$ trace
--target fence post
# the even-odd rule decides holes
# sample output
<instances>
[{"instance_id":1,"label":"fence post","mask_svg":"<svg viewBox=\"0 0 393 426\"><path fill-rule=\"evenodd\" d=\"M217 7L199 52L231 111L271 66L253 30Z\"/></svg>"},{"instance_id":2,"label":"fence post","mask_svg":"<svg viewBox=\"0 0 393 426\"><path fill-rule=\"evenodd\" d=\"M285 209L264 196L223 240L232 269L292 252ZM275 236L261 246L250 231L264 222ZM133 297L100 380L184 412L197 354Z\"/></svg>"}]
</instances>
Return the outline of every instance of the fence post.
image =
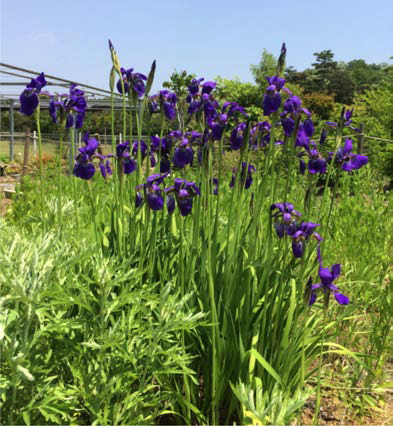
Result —
<instances>
[{"instance_id":1,"label":"fence post","mask_svg":"<svg viewBox=\"0 0 393 426\"><path fill-rule=\"evenodd\" d=\"M25 175L27 173L29 157L30 136L30 128L26 128L25 131L24 151L23 169L22 174L23 175Z\"/></svg>"},{"instance_id":2,"label":"fence post","mask_svg":"<svg viewBox=\"0 0 393 426\"><path fill-rule=\"evenodd\" d=\"M360 155L361 155L363 151L364 133L364 127L365 129L364 123L361 123L360 126L360 133L358 137L357 146L357 154Z\"/></svg>"},{"instance_id":3,"label":"fence post","mask_svg":"<svg viewBox=\"0 0 393 426\"><path fill-rule=\"evenodd\" d=\"M119 133L119 143L122 143L122 133Z\"/></svg>"},{"instance_id":4,"label":"fence post","mask_svg":"<svg viewBox=\"0 0 393 426\"><path fill-rule=\"evenodd\" d=\"M14 161L14 100L11 99L10 102L9 120L10 128L10 138L9 153L9 157L10 161Z\"/></svg>"}]
</instances>

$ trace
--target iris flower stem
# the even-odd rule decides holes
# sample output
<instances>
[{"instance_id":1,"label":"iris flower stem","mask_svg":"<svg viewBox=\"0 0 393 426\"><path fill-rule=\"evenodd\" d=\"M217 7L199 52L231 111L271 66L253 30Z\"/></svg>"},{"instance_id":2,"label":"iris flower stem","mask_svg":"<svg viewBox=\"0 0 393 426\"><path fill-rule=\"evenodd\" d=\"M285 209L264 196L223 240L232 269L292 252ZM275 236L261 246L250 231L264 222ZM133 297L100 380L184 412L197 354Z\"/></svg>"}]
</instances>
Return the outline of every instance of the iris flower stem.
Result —
<instances>
[{"instance_id":1,"label":"iris flower stem","mask_svg":"<svg viewBox=\"0 0 393 426\"><path fill-rule=\"evenodd\" d=\"M59 137L59 148L58 169L58 214L59 226L61 229L62 223L62 162L63 140L63 136L65 123L64 120L60 120Z\"/></svg>"},{"instance_id":2,"label":"iris flower stem","mask_svg":"<svg viewBox=\"0 0 393 426\"><path fill-rule=\"evenodd\" d=\"M276 151L275 147L276 135L276 124L278 120L278 111L273 113L272 120L268 155L269 155L269 170L271 177L272 184L271 185L270 204L273 204L275 196L276 189L276 185L275 166L275 157Z\"/></svg>"},{"instance_id":3,"label":"iris flower stem","mask_svg":"<svg viewBox=\"0 0 393 426\"><path fill-rule=\"evenodd\" d=\"M39 159L39 163L40 185L40 193L41 215L41 219L44 232L46 227L45 225L44 212L44 194L43 171L42 148L42 140L40 122L40 107L38 107L35 111L35 117L37 132L38 143Z\"/></svg>"},{"instance_id":4,"label":"iris flower stem","mask_svg":"<svg viewBox=\"0 0 393 426\"><path fill-rule=\"evenodd\" d=\"M317 393L313 423L314 425L318 425L319 421L319 415L321 396L321 373L323 354L323 348L325 340L326 328L326 311L327 311L326 307L324 307L323 312L323 324L322 339L320 348L318 368L317 392Z\"/></svg>"},{"instance_id":5,"label":"iris flower stem","mask_svg":"<svg viewBox=\"0 0 393 426\"><path fill-rule=\"evenodd\" d=\"M328 232L332 213L334 204L337 194L338 185L340 178L341 173L338 170L337 177L333 190L330 202L329 210L327 219L325 224L324 227L326 230L326 232Z\"/></svg>"},{"instance_id":6,"label":"iris flower stem","mask_svg":"<svg viewBox=\"0 0 393 426\"><path fill-rule=\"evenodd\" d=\"M284 201L287 203L290 190L293 186L292 184L294 175L292 166L293 162L296 141L300 123L300 116L298 116L295 121L295 126L292 134L289 140L290 145L290 149L288 153L287 163L288 167L286 184L285 197Z\"/></svg>"},{"instance_id":7,"label":"iris flower stem","mask_svg":"<svg viewBox=\"0 0 393 426\"><path fill-rule=\"evenodd\" d=\"M127 119L126 108L126 100L124 83L123 78L120 78L121 85L122 91L122 99L123 117L123 137L125 141L126 139Z\"/></svg>"},{"instance_id":8,"label":"iris flower stem","mask_svg":"<svg viewBox=\"0 0 393 426\"><path fill-rule=\"evenodd\" d=\"M307 177L308 187L305 195L304 202L304 214L306 218L307 218L310 212L310 208L313 192L313 176L309 171Z\"/></svg>"},{"instance_id":9,"label":"iris flower stem","mask_svg":"<svg viewBox=\"0 0 393 426\"><path fill-rule=\"evenodd\" d=\"M72 184L73 188L74 206L75 212L76 226L77 230L79 230L79 217L77 201L76 177L72 175ZM75 148L74 143L75 145L74 134L74 128L72 127L70 129L71 151L71 155L73 160L75 157Z\"/></svg>"},{"instance_id":10,"label":"iris flower stem","mask_svg":"<svg viewBox=\"0 0 393 426\"><path fill-rule=\"evenodd\" d=\"M137 128L137 137L138 141L137 150L137 181L139 184L141 173L142 162L141 155L141 130L142 132L141 125L139 111L139 107L137 98L134 98L134 104L136 120ZM132 141L130 141L130 145L132 148Z\"/></svg>"},{"instance_id":11,"label":"iris flower stem","mask_svg":"<svg viewBox=\"0 0 393 426\"><path fill-rule=\"evenodd\" d=\"M113 228L112 232L118 236L119 232L118 218L119 216L119 204L118 183L115 174L119 175L119 166L114 168L113 172L114 174L113 178L114 184L114 191L115 205L112 213L115 217L113 221ZM116 151L115 122L114 103L114 96L113 87L111 87L111 130L112 148L112 152L115 153ZM116 161L119 165L119 159L116 159Z\"/></svg>"},{"instance_id":12,"label":"iris flower stem","mask_svg":"<svg viewBox=\"0 0 393 426\"><path fill-rule=\"evenodd\" d=\"M219 144L218 166L218 182L217 193L216 210L215 214L214 231L214 244L217 244L218 222L219 222L219 208L220 204L221 192L219 188L220 183L221 184L222 177L222 173L223 151L223 146L224 130L223 133L220 139Z\"/></svg>"},{"instance_id":13,"label":"iris flower stem","mask_svg":"<svg viewBox=\"0 0 393 426\"><path fill-rule=\"evenodd\" d=\"M211 394L212 400L212 425L218 425L218 412L217 389L217 369L218 351L217 338L219 334L219 328L215 298L215 292L214 277L212 261L212 255L211 244L208 244L208 278L209 294L212 323L211 331L212 347L212 376L211 380L212 384ZM208 213L207 216L207 234L210 239L211 225L210 206L207 206ZM206 199L208 203L211 198L206 193ZM205 191L208 191L209 182L207 182L207 186L205 186Z\"/></svg>"},{"instance_id":14,"label":"iris flower stem","mask_svg":"<svg viewBox=\"0 0 393 426\"><path fill-rule=\"evenodd\" d=\"M180 235L179 256L178 261L179 259L178 270L178 280L180 280L180 285L182 297L184 297L186 293L185 291L184 268L185 259L184 252L184 245L185 241L184 232L184 218L180 217ZM190 396L190 388L188 378L186 374L183 374L183 383L185 395L187 401L189 404L191 399ZM191 424L191 411L188 404L187 407L187 424ZM186 349L185 340L185 333L183 329L181 338L182 342L182 347L185 355L185 347Z\"/></svg>"},{"instance_id":15,"label":"iris flower stem","mask_svg":"<svg viewBox=\"0 0 393 426\"><path fill-rule=\"evenodd\" d=\"M130 93L128 95L129 119L129 136L130 144L132 143L133 137L133 120L132 101L132 97Z\"/></svg>"},{"instance_id":16,"label":"iris flower stem","mask_svg":"<svg viewBox=\"0 0 393 426\"><path fill-rule=\"evenodd\" d=\"M91 206L93 223L95 237L97 246L99 249L101 248L96 219L96 207L94 197L92 190L91 183L90 181L86 181L88 189L90 202Z\"/></svg>"}]
</instances>

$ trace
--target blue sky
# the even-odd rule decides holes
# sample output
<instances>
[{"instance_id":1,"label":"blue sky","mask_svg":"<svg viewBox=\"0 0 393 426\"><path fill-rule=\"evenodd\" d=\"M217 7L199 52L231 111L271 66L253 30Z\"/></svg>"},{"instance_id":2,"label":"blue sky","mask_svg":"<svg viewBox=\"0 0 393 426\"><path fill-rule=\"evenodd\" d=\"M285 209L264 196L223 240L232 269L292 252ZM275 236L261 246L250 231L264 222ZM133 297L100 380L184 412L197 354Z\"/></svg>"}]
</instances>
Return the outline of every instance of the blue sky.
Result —
<instances>
[{"instance_id":1,"label":"blue sky","mask_svg":"<svg viewBox=\"0 0 393 426\"><path fill-rule=\"evenodd\" d=\"M263 48L277 55L284 40L287 45L287 64L299 69L309 67L314 60L313 53L330 48L335 54L335 59L346 61L357 58L376 63L385 62L393 55L393 0L333 0L329 1L283 0L270 1L260 0L209 0L190 1L186 0L119 0L105 1L99 0L61 1L1 0L1 61L8 63L108 89L108 74L111 66L107 39L111 39L125 68L133 67L138 72L147 73L153 59L157 60L155 89L161 88L161 83L167 79L174 69L179 71L185 69L207 79L213 79L218 75L228 78L239 76L242 81L253 81L249 68L250 64L259 62Z\"/></svg>"}]
</instances>

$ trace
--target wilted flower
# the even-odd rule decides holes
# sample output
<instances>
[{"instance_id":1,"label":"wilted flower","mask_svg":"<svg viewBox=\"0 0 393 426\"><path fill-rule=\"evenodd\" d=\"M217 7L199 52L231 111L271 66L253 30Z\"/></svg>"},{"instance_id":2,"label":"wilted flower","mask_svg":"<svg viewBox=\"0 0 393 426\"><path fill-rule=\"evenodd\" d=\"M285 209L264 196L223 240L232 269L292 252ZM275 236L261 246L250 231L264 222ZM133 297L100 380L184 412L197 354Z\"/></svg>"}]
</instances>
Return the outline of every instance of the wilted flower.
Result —
<instances>
[{"instance_id":1,"label":"wilted flower","mask_svg":"<svg viewBox=\"0 0 393 426\"><path fill-rule=\"evenodd\" d=\"M26 87L20 96L20 112L27 116L31 116L39 105L39 99L38 95L40 94L41 90L47 83L43 73L35 78L31 79L31 81Z\"/></svg>"}]
</instances>

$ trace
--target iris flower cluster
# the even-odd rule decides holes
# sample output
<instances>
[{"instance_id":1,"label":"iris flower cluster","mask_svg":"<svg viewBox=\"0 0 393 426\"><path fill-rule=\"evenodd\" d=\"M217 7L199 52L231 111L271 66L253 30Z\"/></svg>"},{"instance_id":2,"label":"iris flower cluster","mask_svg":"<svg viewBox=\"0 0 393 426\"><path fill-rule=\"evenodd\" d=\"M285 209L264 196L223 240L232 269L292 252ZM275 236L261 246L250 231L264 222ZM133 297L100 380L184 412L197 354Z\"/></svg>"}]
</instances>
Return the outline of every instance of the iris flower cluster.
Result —
<instances>
[{"instance_id":1,"label":"iris flower cluster","mask_svg":"<svg viewBox=\"0 0 393 426\"><path fill-rule=\"evenodd\" d=\"M193 204L193 198L200 195L200 191L198 186L194 182L190 182L184 179L174 178L174 185L169 187L164 190L167 195L167 206L169 214L174 212L175 206L175 199L180 212L183 217L188 215L191 213Z\"/></svg>"},{"instance_id":2,"label":"iris flower cluster","mask_svg":"<svg viewBox=\"0 0 393 426\"><path fill-rule=\"evenodd\" d=\"M312 236L317 242L317 256L319 264L319 276L322 283L312 284L311 277L306 286L306 301L309 306L314 304L317 297L317 291L320 290L324 293L324 305L327 309L330 294L334 295L336 300L339 304L346 305L349 303L349 298L338 292L338 288L332 283L340 274L340 264L335 264L330 269L322 267L322 259L319 245L323 238L318 233L313 231L320 225L312 222L300 222L301 213L295 210L293 204L286 202L282 203L278 203L270 205L270 211L276 211L271 215L274 219L274 226L278 237L283 238L286 233L292 240L292 250L295 258L302 258L305 245Z\"/></svg>"},{"instance_id":3,"label":"iris flower cluster","mask_svg":"<svg viewBox=\"0 0 393 426\"><path fill-rule=\"evenodd\" d=\"M137 192L135 202L136 207L140 207L146 201L150 209L157 211L163 209L164 205L164 194L166 197L166 202L168 213L172 214L174 211L177 203L180 213L183 217L188 215L191 213L193 204L193 198L200 195L199 187L193 182L182 179L175 178L173 186L170 186L164 189L160 185L164 183L164 179L169 176L169 172L162 174L154 174L148 177L146 183L136 186Z\"/></svg>"},{"instance_id":4,"label":"iris flower cluster","mask_svg":"<svg viewBox=\"0 0 393 426\"><path fill-rule=\"evenodd\" d=\"M75 127L79 129L83 126L83 123L87 106L87 103L82 90L76 88L77 84L71 84L69 94L60 95L60 101L55 101L53 95L50 100L49 112L54 123L58 124L58 118L62 124L65 121L65 127L70 129L74 124L74 118L71 112L76 111Z\"/></svg>"},{"instance_id":5,"label":"iris flower cluster","mask_svg":"<svg viewBox=\"0 0 393 426\"><path fill-rule=\"evenodd\" d=\"M159 106L164 113L166 118L169 120L174 120L176 116L176 110L177 98L176 94L171 92L167 90L163 90L159 91L159 93L154 95L149 98L150 104L150 113L159 112Z\"/></svg>"},{"instance_id":6,"label":"iris flower cluster","mask_svg":"<svg viewBox=\"0 0 393 426\"><path fill-rule=\"evenodd\" d=\"M305 246L310 238L314 238L319 244L322 240L322 238L318 233L314 231L316 227L321 225L313 222L300 222L301 213L294 209L293 204L286 202L282 203L271 204L270 211L276 211L271 215L274 219L274 227L279 238L283 238L286 233L292 240L292 251L295 258L302 258Z\"/></svg>"}]
</instances>

